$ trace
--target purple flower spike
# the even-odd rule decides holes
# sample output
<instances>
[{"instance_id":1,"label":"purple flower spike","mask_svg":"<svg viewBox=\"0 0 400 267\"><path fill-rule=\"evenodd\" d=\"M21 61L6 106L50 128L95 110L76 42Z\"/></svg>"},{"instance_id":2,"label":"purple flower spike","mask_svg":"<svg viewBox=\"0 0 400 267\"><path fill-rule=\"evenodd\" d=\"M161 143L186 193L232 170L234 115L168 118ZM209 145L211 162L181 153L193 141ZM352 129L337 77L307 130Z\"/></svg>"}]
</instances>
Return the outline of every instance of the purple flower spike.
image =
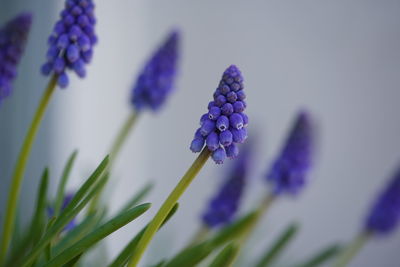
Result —
<instances>
[{"instance_id":1,"label":"purple flower spike","mask_svg":"<svg viewBox=\"0 0 400 267\"><path fill-rule=\"evenodd\" d=\"M230 65L225 71L217 89L214 94L214 99L208 104L208 113L202 115L200 122L201 126L198 132L201 136L200 139L197 135L192 142L190 148L193 152L200 152L204 145L200 140L205 139L207 148L212 152L212 158L217 164L221 164L226 157L231 158L236 158L239 152L236 143L243 143L247 137L247 132L248 116L244 113L246 106L243 100L245 97L243 90L243 78L241 72L235 65Z\"/></svg>"},{"instance_id":2,"label":"purple flower spike","mask_svg":"<svg viewBox=\"0 0 400 267\"><path fill-rule=\"evenodd\" d=\"M206 210L203 214L202 219L203 223L209 228L219 227L229 223L233 220L239 208L241 199L248 179L251 161L249 148L247 146L246 148L237 161L234 162L234 166L230 171L229 175L223 183L215 196L211 200Z\"/></svg>"},{"instance_id":3,"label":"purple flower spike","mask_svg":"<svg viewBox=\"0 0 400 267\"><path fill-rule=\"evenodd\" d=\"M11 94L12 88L12 83L16 77L17 73L17 66L25 49L27 38L30 30L32 19L32 15L29 13L23 13L14 18L10 21L2 28L0 30L0 102Z\"/></svg>"},{"instance_id":4,"label":"purple flower spike","mask_svg":"<svg viewBox=\"0 0 400 267\"><path fill-rule=\"evenodd\" d=\"M314 131L309 115L304 112L298 113L298 115L286 141L281 153L275 161L268 173L267 179L273 186L273 192L276 194L286 193L291 194L296 194L302 189L306 182L308 172L311 166L313 153Z\"/></svg>"},{"instance_id":5,"label":"purple flower spike","mask_svg":"<svg viewBox=\"0 0 400 267\"><path fill-rule=\"evenodd\" d=\"M163 106L171 92L175 89L175 82L179 52L180 35L178 31L173 31L168 36L166 40L145 65L136 82L133 88L131 102L137 112L147 109L154 111L158 111Z\"/></svg>"},{"instance_id":6,"label":"purple flower spike","mask_svg":"<svg viewBox=\"0 0 400 267\"><path fill-rule=\"evenodd\" d=\"M394 231L400 220L400 168L391 181L384 190L379 196L373 205L371 210L367 218L365 225L365 230L377 234L388 234Z\"/></svg>"},{"instance_id":7,"label":"purple flower spike","mask_svg":"<svg viewBox=\"0 0 400 267\"><path fill-rule=\"evenodd\" d=\"M49 38L49 46L47 54L47 61L42 67L42 73L47 76L53 74L58 75L58 85L62 88L66 88L69 83L69 78L66 70L73 70L81 78L86 77L86 70L85 65L90 62L94 45L98 42L94 29L96 22L94 15L94 5L93 0L66 0L64 9L61 13L59 21L55 24L52 35Z\"/></svg>"}]
</instances>

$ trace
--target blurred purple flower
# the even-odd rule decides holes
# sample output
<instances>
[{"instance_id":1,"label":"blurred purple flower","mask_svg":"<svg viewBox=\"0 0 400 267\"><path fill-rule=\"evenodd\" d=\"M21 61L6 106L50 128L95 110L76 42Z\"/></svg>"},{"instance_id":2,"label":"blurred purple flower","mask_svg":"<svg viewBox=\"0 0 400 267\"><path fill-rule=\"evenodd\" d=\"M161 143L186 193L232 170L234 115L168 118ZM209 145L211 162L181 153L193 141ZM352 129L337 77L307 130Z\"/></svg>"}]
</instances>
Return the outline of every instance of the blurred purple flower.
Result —
<instances>
[{"instance_id":1,"label":"blurred purple flower","mask_svg":"<svg viewBox=\"0 0 400 267\"><path fill-rule=\"evenodd\" d=\"M66 208L71 201L74 196L74 194L73 193L69 193L65 195L61 208L61 212ZM64 231L69 231L73 229L76 225L76 219L74 218L64 227ZM49 207L47 208L48 216L51 217L54 215L54 209L53 207Z\"/></svg>"},{"instance_id":2,"label":"blurred purple flower","mask_svg":"<svg viewBox=\"0 0 400 267\"><path fill-rule=\"evenodd\" d=\"M17 66L25 49L27 38L31 27L32 19L32 15L29 13L23 13L10 20L0 31L0 102L11 94L12 88L12 83L17 74Z\"/></svg>"},{"instance_id":3,"label":"blurred purple flower","mask_svg":"<svg viewBox=\"0 0 400 267\"><path fill-rule=\"evenodd\" d=\"M274 195L283 193L294 194L298 193L304 186L306 182L308 173L312 162L314 141L314 131L310 116L305 112L300 112L297 117L284 146L281 153L275 161L266 177L268 182L272 183Z\"/></svg>"},{"instance_id":4,"label":"blurred purple flower","mask_svg":"<svg viewBox=\"0 0 400 267\"><path fill-rule=\"evenodd\" d=\"M42 72L45 76L52 74L58 75L58 83L61 88L67 87L69 83L69 78L66 72L69 69L74 71L78 76L82 78L86 76L86 70L85 65L91 62L93 52L93 48L97 41L97 37L94 30L96 22L94 11L95 6L92 0L66 0L64 10L60 13L61 19L55 24L52 35L48 39L49 48L47 54L47 61L42 67Z\"/></svg>"},{"instance_id":5,"label":"blurred purple flower","mask_svg":"<svg viewBox=\"0 0 400 267\"><path fill-rule=\"evenodd\" d=\"M226 157L233 158L237 157L239 152L237 145L239 143L244 143L247 137L247 132L248 118L244 111L246 107L243 80L241 72L235 65L230 65L225 71L219 85L214 94L214 100L209 103L208 108L209 112L203 115L200 120L201 127L197 130L190 147L193 152L200 152L203 148L205 144L212 153L212 158L217 164L221 164Z\"/></svg>"},{"instance_id":6,"label":"blurred purple flower","mask_svg":"<svg viewBox=\"0 0 400 267\"><path fill-rule=\"evenodd\" d=\"M174 31L170 33L165 41L157 50L146 64L137 79L132 91L131 102L136 111L141 111L147 108L148 109L155 111L159 110L164 104L169 95L173 90L175 86L174 84L176 76L179 51L180 35L178 31Z\"/></svg>"},{"instance_id":7,"label":"blurred purple flower","mask_svg":"<svg viewBox=\"0 0 400 267\"><path fill-rule=\"evenodd\" d=\"M203 222L207 227L212 228L230 223L239 209L242 195L248 179L248 175L250 167L249 166L251 162L251 155L249 147L245 147L238 159L234 161L234 165L229 174L229 175L220 188L216 195L212 199L202 217Z\"/></svg>"},{"instance_id":8,"label":"blurred purple flower","mask_svg":"<svg viewBox=\"0 0 400 267\"><path fill-rule=\"evenodd\" d=\"M367 218L365 225L365 229L369 232L382 234L386 234L392 232L398 224L400 219L400 168L390 182L376 200Z\"/></svg>"}]
</instances>

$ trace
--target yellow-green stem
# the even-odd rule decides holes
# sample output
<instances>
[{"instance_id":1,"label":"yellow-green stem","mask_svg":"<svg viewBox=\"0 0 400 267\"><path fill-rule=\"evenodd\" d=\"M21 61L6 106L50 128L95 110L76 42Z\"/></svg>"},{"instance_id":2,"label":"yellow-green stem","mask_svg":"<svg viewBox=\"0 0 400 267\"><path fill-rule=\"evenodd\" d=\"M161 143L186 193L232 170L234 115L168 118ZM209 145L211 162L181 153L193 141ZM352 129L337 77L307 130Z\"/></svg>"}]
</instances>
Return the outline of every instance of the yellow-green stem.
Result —
<instances>
[{"instance_id":1,"label":"yellow-green stem","mask_svg":"<svg viewBox=\"0 0 400 267\"><path fill-rule=\"evenodd\" d=\"M124 123L117 136L110 150L110 166L108 171L103 175L109 175L110 170L111 166L115 160L119 153L129 134L135 125L136 122L139 114L140 113L132 112ZM96 211L98 207L101 197L102 194L105 189L105 187L103 187L93 198L93 199L90 204L88 212L90 214L94 214Z\"/></svg>"},{"instance_id":2,"label":"yellow-green stem","mask_svg":"<svg viewBox=\"0 0 400 267\"><path fill-rule=\"evenodd\" d=\"M206 146L202 151L198 157L191 166L162 205L150 223L139 242L128 265L130 267L135 267L139 262L148 245L160 226L171 210L180 197L191 183L204 165L210 156L210 152Z\"/></svg>"},{"instance_id":3,"label":"yellow-green stem","mask_svg":"<svg viewBox=\"0 0 400 267\"><path fill-rule=\"evenodd\" d=\"M205 225L202 225L197 231L191 240L189 244L189 245L193 245L198 243L204 240L210 232L210 228Z\"/></svg>"},{"instance_id":4,"label":"yellow-green stem","mask_svg":"<svg viewBox=\"0 0 400 267\"><path fill-rule=\"evenodd\" d=\"M19 196L22 183L26 167L28 161L32 146L48 105L57 83L57 76L54 75L51 79L41 99L26 136L16 163L9 192L5 218L3 226L2 238L0 248L0 263L4 262L9 246L13 231Z\"/></svg>"},{"instance_id":5,"label":"yellow-green stem","mask_svg":"<svg viewBox=\"0 0 400 267\"><path fill-rule=\"evenodd\" d=\"M110 153L110 164L114 161L117 156L118 155L121 148L122 147L134 126L137 120L139 113L133 112L132 112L127 119L118 133L118 134L111 148Z\"/></svg>"},{"instance_id":6,"label":"yellow-green stem","mask_svg":"<svg viewBox=\"0 0 400 267\"><path fill-rule=\"evenodd\" d=\"M342 267L347 266L350 262L357 254L362 248L370 238L370 233L366 232L361 232L361 233L357 235L351 243L341 252L337 261L335 265L333 266L338 267Z\"/></svg>"}]
</instances>

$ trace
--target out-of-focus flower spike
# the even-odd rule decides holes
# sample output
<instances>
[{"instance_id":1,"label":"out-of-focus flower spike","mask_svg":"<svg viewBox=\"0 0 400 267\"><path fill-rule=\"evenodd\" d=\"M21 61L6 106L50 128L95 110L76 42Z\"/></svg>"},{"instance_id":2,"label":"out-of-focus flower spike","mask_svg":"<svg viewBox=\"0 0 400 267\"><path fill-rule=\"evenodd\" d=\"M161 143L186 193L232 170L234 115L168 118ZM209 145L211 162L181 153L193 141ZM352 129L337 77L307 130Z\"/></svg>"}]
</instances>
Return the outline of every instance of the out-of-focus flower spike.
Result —
<instances>
[{"instance_id":1,"label":"out-of-focus flower spike","mask_svg":"<svg viewBox=\"0 0 400 267\"><path fill-rule=\"evenodd\" d=\"M308 173L312 163L314 146L314 131L310 115L304 111L299 113L289 134L281 152L272 165L266 177L268 182L273 185L273 193L276 194L286 193L291 194L296 194L303 188L306 183Z\"/></svg>"},{"instance_id":2,"label":"out-of-focus flower spike","mask_svg":"<svg viewBox=\"0 0 400 267\"><path fill-rule=\"evenodd\" d=\"M233 167L230 171L228 175L216 194L211 200L208 205L205 212L203 213L202 220L204 224L207 228L212 228L219 227L231 222L238 211L243 193L247 183L251 161L251 148L247 144L239 157L234 163Z\"/></svg>"},{"instance_id":3,"label":"out-of-focus flower spike","mask_svg":"<svg viewBox=\"0 0 400 267\"><path fill-rule=\"evenodd\" d=\"M81 78L86 77L86 72L85 65L90 62L93 54L93 48L97 41L97 37L94 29L95 25L94 10L94 4L92 0L67 0L65 3L65 8L60 15L60 19L54 26L53 32L48 41L49 46L47 54L47 62L43 65L41 70L43 74L47 76L53 74L58 75L58 85L62 88L66 88L69 83L69 78L66 70L72 70Z\"/></svg>"},{"instance_id":4,"label":"out-of-focus flower spike","mask_svg":"<svg viewBox=\"0 0 400 267\"><path fill-rule=\"evenodd\" d=\"M381 193L376 200L371 209L366 220L365 225L365 231L378 234L388 234L394 231L398 225L400 220L400 168L395 174L393 178L387 186Z\"/></svg>"},{"instance_id":5,"label":"out-of-focus flower spike","mask_svg":"<svg viewBox=\"0 0 400 267\"><path fill-rule=\"evenodd\" d=\"M214 94L214 100L209 103L208 108L209 112L205 114L200 118L201 127L199 131L202 136L206 139L206 144L208 149L213 152L212 157L217 164L221 164L226 157L233 158L237 157L239 151L236 144L245 142L247 135L248 116L244 113L246 107L244 102L242 101L245 97L243 90L243 78L241 72L235 65L230 65L225 71L217 89ZM191 150L195 152L200 152L201 139L195 137L191 145Z\"/></svg>"},{"instance_id":6,"label":"out-of-focus flower spike","mask_svg":"<svg viewBox=\"0 0 400 267\"><path fill-rule=\"evenodd\" d=\"M153 111L158 111L165 103L167 99L175 87L175 82L180 49L180 35L178 31L172 31L164 42L153 55L143 68L133 88L131 102L136 111L142 111L145 109L149 109Z\"/></svg>"},{"instance_id":7,"label":"out-of-focus flower spike","mask_svg":"<svg viewBox=\"0 0 400 267\"><path fill-rule=\"evenodd\" d=\"M29 13L22 13L6 23L4 27L0 29L0 102L11 94L12 90L12 83L16 77L17 73L17 67L25 48L32 21L32 15Z\"/></svg>"}]
</instances>

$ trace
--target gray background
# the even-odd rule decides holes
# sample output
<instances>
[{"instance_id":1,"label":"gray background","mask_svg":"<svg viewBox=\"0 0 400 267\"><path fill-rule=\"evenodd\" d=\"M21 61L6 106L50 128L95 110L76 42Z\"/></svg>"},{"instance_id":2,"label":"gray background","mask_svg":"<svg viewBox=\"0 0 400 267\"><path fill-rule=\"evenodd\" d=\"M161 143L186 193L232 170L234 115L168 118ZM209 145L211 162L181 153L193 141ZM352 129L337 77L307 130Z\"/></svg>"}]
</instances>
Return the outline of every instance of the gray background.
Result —
<instances>
[{"instance_id":1,"label":"gray background","mask_svg":"<svg viewBox=\"0 0 400 267\"><path fill-rule=\"evenodd\" d=\"M290 221L300 221L303 229L282 260L282 264L286 265L308 256L317 249L333 242L350 240L358 231L373 198L400 163L398 106L400 77L400 1L163 1L112 1L98 0L97 5L99 44L87 79L79 81L75 77L67 90L57 92L34 150L25 186L23 205L28 212L33 196L30 183L35 184L43 166L49 163L57 177L69 153L76 148L80 149L79 161L70 187L77 186L106 153L113 137L130 110L128 102L129 89L140 66L171 27L180 26L184 36L181 74L177 90L162 113L156 116L147 114L141 118L116 167L114 188L119 193L108 196L114 210L150 178L158 183L149 200L155 204L149 214L108 239L108 246L114 255L157 208L196 156L187 149L200 116L204 112L223 70L230 64L237 64L245 75L252 132L258 139L258 156L242 212L246 211L260 199L266 191L262 180L270 161L277 152L296 111L305 107L313 113L319 124L320 136L318 159L309 184L303 194L295 199L280 199L265 218L247 251L248 255L257 255ZM1 139L0 173L3 192L25 129L46 79L40 76L37 70L45 52L45 42L62 3L50 7L51 1L3 1L0 9L2 22L21 10L35 9L36 18L28 49L20 69L21 77L16 83L14 97L0 107ZM199 214L219 183L225 167L217 166L210 161L181 200L181 210L165 229L160 232L148 254L148 258L169 256L184 244L199 224ZM370 241L351 266L399 267L400 230L391 236ZM5 196L2 192L1 199L4 204Z\"/></svg>"}]
</instances>

